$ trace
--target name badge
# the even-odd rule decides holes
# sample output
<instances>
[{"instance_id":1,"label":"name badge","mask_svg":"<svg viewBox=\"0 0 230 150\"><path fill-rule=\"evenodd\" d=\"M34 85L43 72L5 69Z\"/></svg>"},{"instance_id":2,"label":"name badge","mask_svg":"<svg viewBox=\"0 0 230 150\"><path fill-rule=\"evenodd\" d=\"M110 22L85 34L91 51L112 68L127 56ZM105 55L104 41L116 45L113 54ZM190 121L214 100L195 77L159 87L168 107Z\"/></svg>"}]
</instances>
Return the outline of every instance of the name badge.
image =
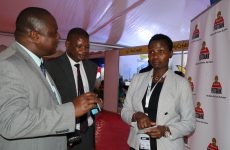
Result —
<instances>
[{"instance_id":1,"label":"name badge","mask_svg":"<svg viewBox=\"0 0 230 150\"><path fill-rule=\"evenodd\" d=\"M151 150L150 145L150 139L149 135L145 134L139 134L140 140L139 138L140 142L139 141L140 145L140 147L139 145L140 150Z\"/></svg>"}]
</instances>

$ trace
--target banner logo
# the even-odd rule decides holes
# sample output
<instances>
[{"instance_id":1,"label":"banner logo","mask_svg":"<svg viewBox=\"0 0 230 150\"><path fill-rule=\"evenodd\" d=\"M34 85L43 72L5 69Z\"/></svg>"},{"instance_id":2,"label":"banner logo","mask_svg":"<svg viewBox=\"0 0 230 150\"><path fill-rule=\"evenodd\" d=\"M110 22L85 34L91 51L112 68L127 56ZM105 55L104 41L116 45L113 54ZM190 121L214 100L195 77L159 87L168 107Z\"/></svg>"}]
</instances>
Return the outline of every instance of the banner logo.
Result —
<instances>
[{"instance_id":1,"label":"banner logo","mask_svg":"<svg viewBox=\"0 0 230 150\"><path fill-rule=\"evenodd\" d=\"M195 108L195 112L196 118L203 119L204 119L204 112L201 106L201 103L199 102L197 102L197 104Z\"/></svg>"},{"instance_id":2,"label":"banner logo","mask_svg":"<svg viewBox=\"0 0 230 150\"><path fill-rule=\"evenodd\" d=\"M224 27L224 19L221 14L221 11L218 11L217 16L216 20L215 18L214 26L214 30L216 30L220 29Z\"/></svg>"},{"instance_id":3,"label":"banner logo","mask_svg":"<svg viewBox=\"0 0 230 150\"><path fill-rule=\"evenodd\" d=\"M216 75L214 78L214 82L212 83L211 90L212 95L208 94L206 95L207 97L216 98L226 99L227 97L222 94L223 93L222 88L222 86L220 82L219 81L219 77Z\"/></svg>"},{"instance_id":4,"label":"banner logo","mask_svg":"<svg viewBox=\"0 0 230 150\"><path fill-rule=\"evenodd\" d=\"M213 27L213 33L210 34L210 36L211 36L224 32L228 30L228 28L224 27L224 19L222 15L221 11L218 11L217 13L217 17L215 19Z\"/></svg>"},{"instance_id":5,"label":"banner logo","mask_svg":"<svg viewBox=\"0 0 230 150\"><path fill-rule=\"evenodd\" d=\"M219 149L216 143L216 138L212 138L212 142L208 145L207 150L219 150Z\"/></svg>"},{"instance_id":6,"label":"banner logo","mask_svg":"<svg viewBox=\"0 0 230 150\"><path fill-rule=\"evenodd\" d=\"M200 32L198 28L198 25L196 24L195 28L192 35L192 39L194 39L199 38L199 34Z\"/></svg>"},{"instance_id":7,"label":"banner logo","mask_svg":"<svg viewBox=\"0 0 230 150\"><path fill-rule=\"evenodd\" d=\"M206 64L213 63L213 60L210 60L210 51L208 47L207 48L206 43L207 42L203 41L201 47L199 55L199 61L195 64L197 65Z\"/></svg>"},{"instance_id":8,"label":"banner logo","mask_svg":"<svg viewBox=\"0 0 230 150\"><path fill-rule=\"evenodd\" d=\"M207 46L206 48L206 43L204 40L202 43L202 47L200 51L199 58L199 60L208 59L209 59L209 50Z\"/></svg>"},{"instance_id":9,"label":"banner logo","mask_svg":"<svg viewBox=\"0 0 230 150\"><path fill-rule=\"evenodd\" d=\"M221 84L218 80L218 76L216 75L214 79L214 81L211 88L211 93L220 94L222 94L222 88Z\"/></svg>"}]
</instances>

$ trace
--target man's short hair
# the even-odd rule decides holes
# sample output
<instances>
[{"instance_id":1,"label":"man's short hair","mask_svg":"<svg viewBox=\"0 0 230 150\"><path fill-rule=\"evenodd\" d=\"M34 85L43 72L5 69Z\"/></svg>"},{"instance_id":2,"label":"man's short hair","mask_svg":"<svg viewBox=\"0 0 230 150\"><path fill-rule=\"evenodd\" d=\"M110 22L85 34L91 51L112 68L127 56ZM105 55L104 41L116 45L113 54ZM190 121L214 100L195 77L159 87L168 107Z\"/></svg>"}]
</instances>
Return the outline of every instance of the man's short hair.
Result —
<instances>
[{"instance_id":1,"label":"man's short hair","mask_svg":"<svg viewBox=\"0 0 230 150\"><path fill-rule=\"evenodd\" d=\"M74 28L70 30L67 36L67 40L69 40L73 38L79 37L83 37L88 39L89 37L89 35L84 29L80 28Z\"/></svg>"},{"instance_id":2,"label":"man's short hair","mask_svg":"<svg viewBox=\"0 0 230 150\"><path fill-rule=\"evenodd\" d=\"M151 38L149 42L148 47L155 41L164 41L167 45L170 51L172 51L173 46L173 42L172 41L167 35L161 34L157 34L155 35Z\"/></svg>"}]
</instances>

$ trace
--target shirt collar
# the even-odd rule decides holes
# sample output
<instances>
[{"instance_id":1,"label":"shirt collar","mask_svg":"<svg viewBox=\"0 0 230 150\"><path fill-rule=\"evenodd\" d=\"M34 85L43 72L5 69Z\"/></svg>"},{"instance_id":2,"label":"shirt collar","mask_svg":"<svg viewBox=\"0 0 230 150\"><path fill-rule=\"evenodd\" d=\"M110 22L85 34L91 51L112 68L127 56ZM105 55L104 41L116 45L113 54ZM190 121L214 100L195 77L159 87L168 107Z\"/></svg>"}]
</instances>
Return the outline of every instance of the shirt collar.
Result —
<instances>
[{"instance_id":1,"label":"shirt collar","mask_svg":"<svg viewBox=\"0 0 230 150\"><path fill-rule=\"evenodd\" d=\"M43 60L44 59L40 58L33 53L25 47L19 43L17 42L16 42L27 54L31 57L38 66L40 66L43 61Z\"/></svg>"},{"instance_id":2,"label":"shirt collar","mask_svg":"<svg viewBox=\"0 0 230 150\"><path fill-rule=\"evenodd\" d=\"M82 65L82 61L77 62L75 61L66 53L67 56L70 62L71 66L74 66L76 64L80 64L80 67Z\"/></svg>"}]
</instances>

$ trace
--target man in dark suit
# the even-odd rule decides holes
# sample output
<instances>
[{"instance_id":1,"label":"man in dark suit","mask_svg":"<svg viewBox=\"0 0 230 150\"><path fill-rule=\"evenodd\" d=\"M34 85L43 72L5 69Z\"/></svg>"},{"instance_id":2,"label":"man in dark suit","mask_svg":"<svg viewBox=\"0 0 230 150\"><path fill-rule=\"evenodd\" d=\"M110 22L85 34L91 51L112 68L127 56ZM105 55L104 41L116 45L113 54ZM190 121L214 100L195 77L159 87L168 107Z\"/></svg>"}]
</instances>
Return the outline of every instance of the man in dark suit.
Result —
<instances>
[{"instance_id":1,"label":"man in dark suit","mask_svg":"<svg viewBox=\"0 0 230 150\"><path fill-rule=\"evenodd\" d=\"M65 44L66 48L66 53L54 59L47 61L45 65L53 79L61 96L63 103L66 103L72 101L73 97L80 96L81 92L79 92L80 87L79 87L79 76L82 80L84 90L83 92L88 92L94 90L95 83L97 70L97 65L93 62L89 60L86 60L88 56L89 52L89 37L88 33L84 30L80 28L74 28L69 31ZM80 134L81 140L74 143L68 143L68 150L92 150L95 146L95 125L93 117L90 115L89 111L84 120L81 118L77 118L76 130L75 134L67 135L67 140L76 135L76 136ZM87 127L86 131L82 131L81 127L83 126L81 122L87 122ZM80 66L80 77L78 74L78 68L75 66Z\"/></svg>"}]
</instances>

